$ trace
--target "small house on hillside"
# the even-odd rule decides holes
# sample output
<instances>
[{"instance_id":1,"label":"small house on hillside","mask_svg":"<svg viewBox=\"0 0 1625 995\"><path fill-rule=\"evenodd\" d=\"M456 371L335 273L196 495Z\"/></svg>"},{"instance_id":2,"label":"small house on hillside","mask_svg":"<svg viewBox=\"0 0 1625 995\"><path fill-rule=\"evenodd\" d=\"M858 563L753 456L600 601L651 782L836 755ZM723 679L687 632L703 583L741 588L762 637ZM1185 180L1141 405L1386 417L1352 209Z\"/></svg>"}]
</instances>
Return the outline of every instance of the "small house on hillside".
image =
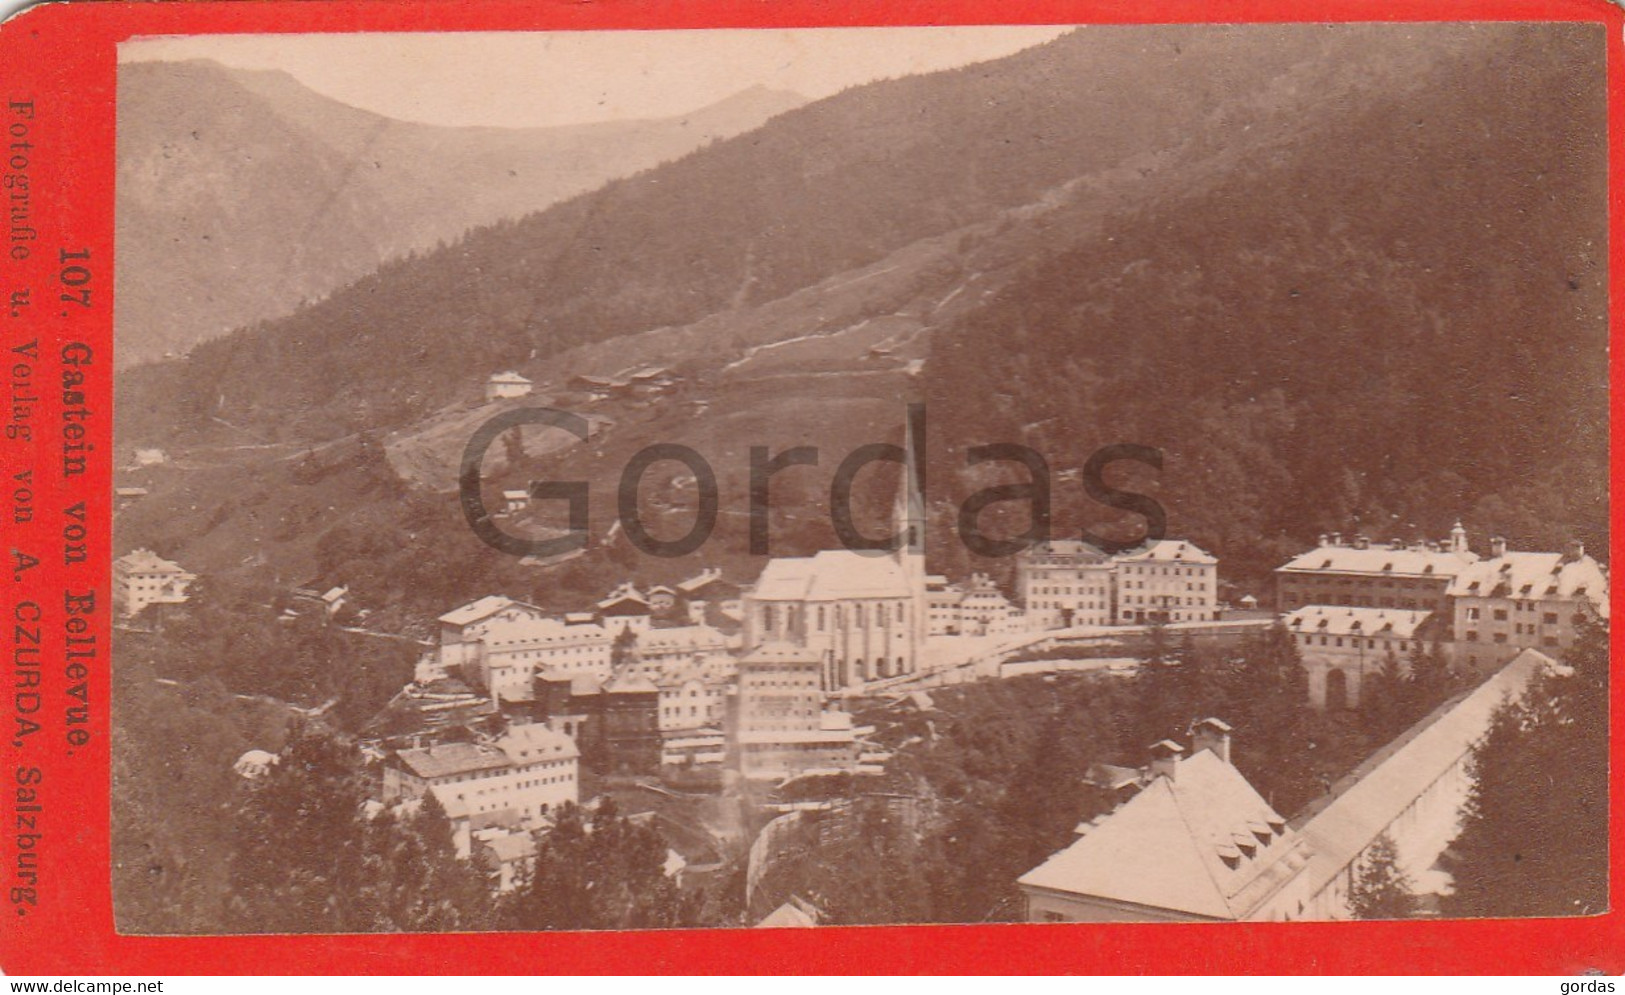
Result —
<instances>
[{"instance_id":1,"label":"small house on hillside","mask_svg":"<svg viewBox=\"0 0 1625 995\"><path fill-rule=\"evenodd\" d=\"M533 384L531 380L513 371L506 371L491 375L485 386L485 398L487 402L526 396L532 392Z\"/></svg>"}]
</instances>

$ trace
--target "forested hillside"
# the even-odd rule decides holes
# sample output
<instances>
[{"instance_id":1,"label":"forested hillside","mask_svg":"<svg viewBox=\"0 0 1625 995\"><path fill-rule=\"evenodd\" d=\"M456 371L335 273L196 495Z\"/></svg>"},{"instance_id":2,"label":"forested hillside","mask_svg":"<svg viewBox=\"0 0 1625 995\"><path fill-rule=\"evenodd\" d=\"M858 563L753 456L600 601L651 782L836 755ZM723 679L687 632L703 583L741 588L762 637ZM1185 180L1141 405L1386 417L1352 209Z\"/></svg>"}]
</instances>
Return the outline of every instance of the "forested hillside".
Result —
<instances>
[{"instance_id":1,"label":"forested hillside","mask_svg":"<svg viewBox=\"0 0 1625 995\"><path fill-rule=\"evenodd\" d=\"M1606 248L1604 108L1600 88L1577 92L1573 80L1600 78L1602 47L1592 31L1541 28L1506 28L1472 60L1401 103L1369 98L1312 123L1291 144L1259 150L1205 189L1120 211L1096 238L1030 262L1024 275L935 337L928 372L934 433L948 444L939 480L964 490L961 448L987 441L1024 441L1063 466L1078 466L1096 446L1131 441L1164 449L1165 471L1148 475L1175 531L1216 550L1230 568L1279 563L1278 535L1296 549L1322 531L1365 531L1377 538L1443 535L1459 515L1476 534L1505 533L1516 546L1556 549L1573 532L1600 551L1606 532ZM1073 485L1056 493L1068 529L1110 512Z\"/></svg>"},{"instance_id":2,"label":"forested hillside","mask_svg":"<svg viewBox=\"0 0 1625 995\"><path fill-rule=\"evenodd\" d=\"M1401 44L1381 26L1210 27L1086 28L1015 56L951 71L869 84L781 115L761 128L524 219L477 231L446 250L392 264L280 322L244 330L199 349L188 359L127 378L132 394L182 394L179 384L211 384L162 414L196 430L215 416L287 437L323 438L420 417L498 367L539 363L574 345L661 326L685 324L734 306L771 300L911 244L1040 200L1057 185L1140 161L1144 171L1158 167L1157 155L1201 141L1211 148L1249 144L1252 123L1347 112L1332 98L1410 89L1442 62L1474 54L1486 41L1467 29L1440 28ZM137 400L124 413L139 416L147 406Z\"/></svg>"}]
</instances>

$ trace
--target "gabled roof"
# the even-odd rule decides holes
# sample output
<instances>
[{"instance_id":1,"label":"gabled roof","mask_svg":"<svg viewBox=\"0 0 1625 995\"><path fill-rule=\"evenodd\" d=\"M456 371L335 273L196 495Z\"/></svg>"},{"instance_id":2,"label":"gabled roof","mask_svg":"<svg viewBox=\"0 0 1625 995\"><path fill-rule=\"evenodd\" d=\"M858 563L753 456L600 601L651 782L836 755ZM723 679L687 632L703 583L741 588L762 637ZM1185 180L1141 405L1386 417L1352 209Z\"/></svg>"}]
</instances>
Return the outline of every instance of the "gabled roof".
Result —
<instances>
[{"instance_id":1,"label":"gabled roof","mask_svg":"<svg viewBox=\"0 0 1625 995\"><path fill-rule=\"evenodd\" d=\"M1455 552L1418 546L1400 547L1380 543L1361 548L1339 545L1319 546L1297 556L1276 571L1284 573L1345 573L1375 576L1454 577L1478 558L1470 551Z\"/></svg>"},{"instance_id":2,"label":"gabled roof","mask_svg":"<svg viewBox=\"0 0 1625 995\"><path fill-rule=\"evenodd\" d=\"M1143 562L1160 562L1211 565L1217 563L1217 558L1191 542L1184 540L1163 539L1137 552L1120 554L1112 559L1118 562L1136 563Z\"/></svg>"},{"instance_id":3,"label":"gabled roof","mask_svg":"<svg viewBox=\"0 0 1625 995\"><path fill-rule=\"evenodd\" d=\"M1236 769L1206 749L1177 763L1174 777L1159 776L1098 823L1072 844L1020 878L1021 885L1219 920L1244 919L1299 872L1306 859L1300 839Z\"/></svg>"},{"instance_id":4,"label":"gabled roof","mask_svg":"<svg viewBox=\"0 0 1625 995\"><path fill-rule=\"evenodd\" d=\"M714 584L720 584L731 588L738 586L724 580L722 571L716 567L702 570L700 574L682 581L676 585L677 589L687 594L692 594Z\"/></svg>"},{"instance_id":5,"label":"gabled roof","mask_svg":"<svg viewBox=\"0 0 1625 995\"><path fill-rule=\"evenodd\" d=\"M603 690L607 693L643 693L658 694L658 687L646 677L640 674L629 672L623 672L604 685Z\"/></svg>"},{"instance_id":6,"label":"gabled roof","mask_svg":"<svg viewBox=\"0 0 1625 995\"><path fill-rule=\"evenodd\" d=\"M457 742L398 751L397 758L409 771L426 779L509 767L509 759L503 751L492 745Z\"/></svg>"},{"instance_id":7,"label":"gabled roof","mask_svg":"<svg viewBox=\"0 0 1625 995\"><path fill-rule=\"evenodd\" d=\"M830 601L852 599L907 597L911 594L905 572L895 558L886 554L865 554L849 550L823 550L810 557L773 559L765 566L752 595L753 599L773 601Z\"/></svg>"},{"instance_id":8,"label":"gabled roof","mask_svg":"<svg viewBox=\"0 0 1625 995\"><path fill-rule=\"evenodd\" d=\"M504 596L498 595L488 595L452 610L439 617L440 622L453 625L465 625L485 619L512 605L522 604Z\"/></svg>"},{"instance_id":9,"label":"gabled roof","mask_svg":"<svg viewBox=\"0 0 1625 995\"><path fill-rule=\"evenodd\" d=\"M638 637L637 652L650 654L659 653L664 654L688 652L707 652L723 649L727 644L727 638L719 630L707 625L684 626L649 629Z\"/></svg>"},{"instance_id":10,"label":"gabled roof","mask_svg":"<svg viewBox=\"0 0 1625 995\"><path fill-rule=\"evenodd\" d=\"M532 381L516 372L511 370L492 374L489 379L489 383L531 384Z\"/></svg>"},{"instance_id":11,"label":"gabled roof","mask_svg":"<svg viewBox=\"0 0 1625 995\"><path fill-rule=\"evenodd\" d=\"M132 573L178 575L188 575L186 571L176 563L162 558L150 550L142 548L134 550L122 557L117 561L126 571Z\"/></svg>"},{"instance_id":12,"label":"gabled roof","mask_svg":"<svg viewBox=\"0 0 1625 995\"><path fill-rule=\"evenodd\" d=\"M1507 552L1500 556L1478 561L1457 574L1448 591L1452 597L1501 597L1524 600L1586 596L1606 618L1608 586L1607 576L1600 564L1588 555L1572 558L1556 552Z\"/></svg>"},{"instance_id":13,"label":"gabled roof","mask_svg":"<svg viewBox=\"0 0 1625 995\"><path fill-rule=\"evenodd\" d=\"M792 897L757 923L755 928L805 928L816 927L818 920L816 909L795 896Z\"/></svg>"},{"instance_id":14,"label":"gabled roof","mask_svg":"<svg viewBox=\"0 0 1625 995\"><path fill-rule=\"evenodd\" d=\"M1282 621L1288 630L1296 634L1398 638L1404 640L1412 639L1431 616L1430 612L1395 609L1312 605L1300 608L1284 615Z\"/></svg>"},{"instance_id":15,"label":"gabled roof","mask_svg":"<svg viewBox=\"0 0 1625 995\"><path fill-rule=\"evenodd\" d=\"M631 583L623 583L616 588L604 599L598 602L596 608L604 615L648 614L648 601Z\"/></svg>"},{"instance_id":16,"label":"gabled roof","mask_svg":"<svg viewBox=\"0 0 1625 995\"><path fill-rule=\"evenodd\" d=\"M513 725L497 744L514 765L536 762L540 760L571 759L579 755L573 739L542 724Z\"/></svg>"},{"instance_id":17,"label":"gabled roof","mask_svg":"<svg viewBox=\"0 0 1625 995\"><path fill-rule=\"evenodd\" d=\"M1023 552L1023 556L1053 556L1078 558L1090 563L1105 564L1109 558L1100 550L1084 541L1072 539L1056 539L1034 544Z\"/></svg>"}]
</instances>

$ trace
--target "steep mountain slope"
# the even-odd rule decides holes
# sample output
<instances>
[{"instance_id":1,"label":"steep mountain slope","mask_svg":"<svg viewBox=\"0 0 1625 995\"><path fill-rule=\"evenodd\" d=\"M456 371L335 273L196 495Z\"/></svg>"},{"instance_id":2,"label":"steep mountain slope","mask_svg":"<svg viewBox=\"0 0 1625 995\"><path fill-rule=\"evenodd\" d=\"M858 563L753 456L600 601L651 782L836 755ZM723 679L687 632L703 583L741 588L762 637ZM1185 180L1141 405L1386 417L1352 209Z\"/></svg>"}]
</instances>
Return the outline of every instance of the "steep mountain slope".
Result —
<instances>
[{"instance_id":1,"label":"steep mountain slope","mask_svg":"<svg viewBox=\"0 0 1625 995\"><path fill-rule=\"evenodd\" d=\"M442 253L392 265L269 329L246 331L197 354L174 375L221 385L185 418L198 427L217 416L306 437L396 423L440 406L487 372L609 336L692 322L722 308L774 299L904 246L1037 199L1050 187L1199 139L1214 145L1246 140L1247 120L1270 108L1311 115L1328 92L1401 87L1435 60L1473 48L1467 31L1431 31L1409 45L1372 46L1376 26L1277 28L1090 28L995 62L861 87L777 117L762 128L515 223L476 232ZM269 363L283 373L273 391L260 375Z\"/></svg>"},{"instance_id":2,"label":"steep mountain slope","mask_svg":"<svg viewBox=\"0 0 1625 995\"><path fill-rule=\"evenodd\" d=\"M1093 240L1030 260L1023 273L977 309L935 332L928 388L943 436L958 449L986 441L1022 441L1075 467L1097 446L1130 441L1162 448L1167 465L1153 483L1175 529L1261 572L1320 531L1438 537L1461 515L1478 538L1500 532L1522 547L1555 548L1575 536L1601 550L1607 535L1606 147L1600 35L1587 27L1478 28L1486 42L1473 59L1398 103L1363 101L1307 127L1290 146L1247 157L1205 190L1121 207ZM1058 519L1071 529L1104 513L1073 485L1058 496Z\"/></svg>"},{"instance_id":3,"label":"steep mountain slope","mask_svg":"<svg viewBox=\"0 0 1625 995\"><path fill-rule=\"evenodd\" d=\"M838 459L857 445L896 437L904 398L924 394L931 404L932 569L955 573L972 565L952 539L957 503L997 475L964 467L966 446L1020 440L1070 472L1098 445L1138 441L1167 451L1165 473L1140 477L1170 512L1170 527L1220 552L1228 572L1259 575L1321 529L1439 533L1441 515L1545 546L1576 530L1593 546L1605 531L1604 202L1600 43L1586 28L1501 27L1265 29L1276 70L1252 88L1237 85L1153 145L1048 184L1030 176L1018 202L990 208L1009 112L978 121L992 146L965 136L962 93L1026 78L1032 60L1087 59L1064 44L906 90L916 109L961 108L914 124L913 154L880 189L826 185L815 163L843 176L885 151L878 132L849 142L836 129L798 168L806 188L875 202L917 233L957 209L973 219L847 261L836 220L874 231L869 212L821 216L798 207L808 192L753 218L769 234L753 272L790 265L804 234L830 243L800 260L817 278L783 293L696 277L693 298L653 293L708 236L691 218L613 206L715 197L706 159L790 154L809 106L747 137L525 221L477 234L424 267L404 262L279 325L228 340L289 380L254 384L244 360L222 346L124 378L118 417L168 433L187 418L245 450L191 448L193 467L150 472L151 498L120 517L121 544L149 544L209 571L343 571L362 598L432 608L491 588L563 600L635 571L666 581L695 565L640 558L614 535L611 493L630 454L653 442L683 442L711 459L723 481L724 515L703 557L750 577L743 543L747 446L820 445L824 462L774 481L776 550L803 552L829 544L827 485ZM594 550L560 572L520 565L475 543L446 493L484 371L517 361L560 403L611 426L592 442L509 468L493 446L489 487L513 486L531 475L592 483ZM563 218L593 229L591 245L622 256L621 297L522 279L497 250L586 268L570 252L531 241ZM589 401L559 393L572 373L610 373L651 361L681 367L687 386L668 399ZM664 468L649 477L644 508L661 535L683 531L691 511ZM595 320L539 339L513 314L546 297ZM950 144L986 183L907 188L917 158L928 174ZM1067 531L1102 517L1071 477L1056 478L1056 525ZM165 377L219 378L224 388L195 404L159 389ZM639 299L653 313L703 312L697 320L642 329L626 317ZM1217 63L1163 82L1160 100L1188 100ZM311 449L273 439L326 439L364 425L377 431ZM884 514L890 480L880 475L859 504ZM619 243L620 225L651 231L641 257ZM872 93L849 107L859 125L877 116ZM1088 147L1057 118L1052 145Z\"/></svg>"},{"instance_id":4,"label":"steep mountain slope","mask_svg":"<svg viewBox=\"0 0 1625 995\"><path fill-rule=\"evenodd\" d=\"M322 97L284 73L231 69L202 60L179 63L130 63L120 67L119 168L119 361L123 365L177 352L243 324L281 316L376 268L384 260L457 239L468 228L522 215L744 130L803 102L797 95L757 87L680 118L547 128L442 127L394 120Z\"/></svg>"}]
</instances>

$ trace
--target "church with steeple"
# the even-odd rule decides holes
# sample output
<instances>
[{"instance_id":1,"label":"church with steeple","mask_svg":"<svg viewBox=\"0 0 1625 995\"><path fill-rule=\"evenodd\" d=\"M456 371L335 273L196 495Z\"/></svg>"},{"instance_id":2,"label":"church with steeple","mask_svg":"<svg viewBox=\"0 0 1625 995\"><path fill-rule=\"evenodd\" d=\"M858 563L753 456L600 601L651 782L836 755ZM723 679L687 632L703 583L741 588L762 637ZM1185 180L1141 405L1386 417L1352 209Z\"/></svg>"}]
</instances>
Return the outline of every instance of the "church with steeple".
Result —
<instances>
[{"instance_id":1,"label":"church with steeple","mask_svg":"<svg viewBox=\"0 0 1625 995\"><path fill-rule=\"evenodd\" d=\"M770 643L783 643L816 651L821 658L821 683L825 692L857 688L872 681L916 672L921 666L929 623L926 593L924 500L919 485L917 443L911 431L907 444L903 482L893 514L897 548L887 551L824 550L808 557L770 559L754 587L744 595L744 648L749 651Z\"/></svg>"}]
</instances>

